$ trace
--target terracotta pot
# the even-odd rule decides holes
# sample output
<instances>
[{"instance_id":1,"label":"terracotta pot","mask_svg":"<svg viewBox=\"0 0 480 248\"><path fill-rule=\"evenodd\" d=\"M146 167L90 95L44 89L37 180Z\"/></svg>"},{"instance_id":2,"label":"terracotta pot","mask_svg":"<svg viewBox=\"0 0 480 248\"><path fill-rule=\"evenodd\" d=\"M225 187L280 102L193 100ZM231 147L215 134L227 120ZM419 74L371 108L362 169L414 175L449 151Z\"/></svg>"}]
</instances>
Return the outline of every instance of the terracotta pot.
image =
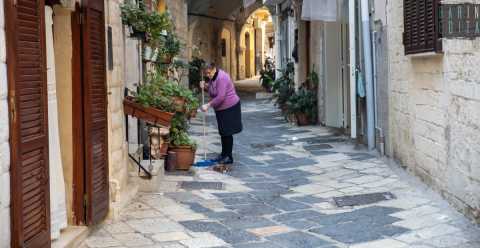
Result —
<instances>
[{"instance_id":1,"label":"terracotta pot","mask_svg":"<svg viewBox=\"0 0 480 248\"><path fill-rule=\"evenodd\" d=\"M304 113L296 113L295 116L297 123L300 126L305 126L310 124L310 122L308 116Z\"/></svg>"},{"instance_id":2,"label":"terracotta pot","mask_svg":"<svg viewBox=\"0 0 480 248\"><path fill-rule=\"evenodd\" d=\"M189 115L190 118L195 118L197 115L197 110L195 109L196 110L192 110Z\"/></svg>"},{"instance_id":3,"label":"terracotta pot","mask_svg":"<svg viewBox=\"0 0 480 248\"><path fill-rule=\"evenodd\" d=\"M179 170L189 170L193 164L194 163L196 150L189 146L182 146L178 147L171 147L168 152L174 152L176 155L176 169Z\"/></svg>"},{"instance_id":4,"label":"terracotta pot","mask_svg":"<svg viewBox=\"0 0 480 248\"><path fill-rule=\"evenodd\" d=\"M181 113L185 112L185 101L186 101L184 97L173 97L173 99L176 109L177 112L183 112Z\"/></svg>"},{"instance_id":5,"label":"terracotta pot","mask_svg":"<svg viewBox=\"0 0 480 248\"><path fill-rule=\"evenodd\" d=\"M160 63L163 64L171 64L173 61L173 57L169 55L165 55L164 57L160 58Z\"/></svg>"},{"instance_id":6,"label":"terracotta pot","mask_svg":"<svg viewBox=\"0 0 480 248\"><path fill-rule=\"evenodd\" d=\"M166 156L168 154L169 144L168 140L166 140L162 138L162 142L160 146L160 150L159 152L162 156Z\"/></svg>"},{"instance_id":7,"label":"terracotta pot","mask_svg":"<svg viewBox=\"0 0 480 248\"><path fill-rule=\"evenodd\" d=\"M165 112L155 108L151 107L145 107L135 101L134 97L126 97L123 102L124 108L124 113L126 114L153 124L161 125L166 127L170 127L171 123L174 113Z\"/></svg>"}]
</instances>

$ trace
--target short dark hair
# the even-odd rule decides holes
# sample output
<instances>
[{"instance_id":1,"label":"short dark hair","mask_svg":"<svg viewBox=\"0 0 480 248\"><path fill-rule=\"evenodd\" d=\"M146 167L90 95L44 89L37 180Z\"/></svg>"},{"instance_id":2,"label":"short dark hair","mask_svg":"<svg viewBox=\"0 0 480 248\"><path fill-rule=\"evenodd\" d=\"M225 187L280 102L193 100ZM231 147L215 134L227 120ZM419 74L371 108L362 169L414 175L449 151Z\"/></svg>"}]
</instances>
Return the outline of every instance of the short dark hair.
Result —
<instances>
[{"instance_id":1,"label":"short dark hair","mask_svg":"<svg viewBox=\"0 0 480 248\"><path fill-rule=\"evenodd\" d=\"M218 68L217 67L215 62L210 62L212 63L207 63L204 69L210 69L208 70L214 69Z\"/></svg>"}]
</instances>

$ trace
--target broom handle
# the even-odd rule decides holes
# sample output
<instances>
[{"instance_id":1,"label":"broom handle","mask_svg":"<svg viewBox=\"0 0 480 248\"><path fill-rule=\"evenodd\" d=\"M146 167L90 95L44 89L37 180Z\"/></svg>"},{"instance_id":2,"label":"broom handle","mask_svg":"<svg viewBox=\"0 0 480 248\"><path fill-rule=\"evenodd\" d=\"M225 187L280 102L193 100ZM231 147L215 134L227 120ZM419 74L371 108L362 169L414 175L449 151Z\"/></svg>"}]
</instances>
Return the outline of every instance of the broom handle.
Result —
<instances>
[{"instance_id":1,"label":"broom handle","mask_svg":"<svg viewBox=\"0 0 480 248\"><path fill-rule=\"evenodd\" d=\"M202 117L203 133L203 137L204 155L204 160L208 159L207 158L207 150L206 133L206 112L204 112ZM202 95L202 107L205 103L205 89L201 89ZM203 71L201 73L201 78L202 82L204 80ZM204 85L205 87L205 84Z\"/></svg>"}]
</instances>

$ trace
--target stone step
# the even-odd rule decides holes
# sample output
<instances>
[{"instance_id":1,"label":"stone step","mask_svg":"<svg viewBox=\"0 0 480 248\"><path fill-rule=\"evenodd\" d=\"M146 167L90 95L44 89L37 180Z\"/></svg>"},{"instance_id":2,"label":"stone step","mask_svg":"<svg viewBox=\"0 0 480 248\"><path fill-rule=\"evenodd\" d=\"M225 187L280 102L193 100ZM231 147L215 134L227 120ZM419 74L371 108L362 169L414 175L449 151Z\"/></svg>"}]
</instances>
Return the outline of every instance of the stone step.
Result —
<instances>
[{"instance_id":1,"label":"stone step","mask_svg":"<svg viewBox=\"0 0 480 248\"><path fill-rule=\"evenodd\" d=\"M146 178L146 174L142 171L138 174L138 167L135 163L135 170L129 170L129 175L132 182L136 185L138 185L140 192L154 192L158 191L164 176L164 160L152 160L151 166L149 160L144 160L140 163L151 173L152 177L150 179Z\"/></svg>"},{"instance_id":2,"label":"stone step","mask_svg":"<svg viewBox=\"0 0 480 248\"><path fill-rule=\"evenodd\" d=\"M87 238L90 233L90 231L88 227L82 226L69 226L64 230L62 230L60 237L56 240L52 242L52 248L72 248L81 247L82 242Z\"/></svg>"},{"instance_id":3,"label":"stone step","mask_svg":"<svg viewBox=\"0 0 480 248\"><path fill-rule=\"evenodd\" d=\"M129 144L129 154L133 156L134 157L138 157L142 155L143 153L143 149L144 145L142 144Z\"/></svg>"}]
</instances>

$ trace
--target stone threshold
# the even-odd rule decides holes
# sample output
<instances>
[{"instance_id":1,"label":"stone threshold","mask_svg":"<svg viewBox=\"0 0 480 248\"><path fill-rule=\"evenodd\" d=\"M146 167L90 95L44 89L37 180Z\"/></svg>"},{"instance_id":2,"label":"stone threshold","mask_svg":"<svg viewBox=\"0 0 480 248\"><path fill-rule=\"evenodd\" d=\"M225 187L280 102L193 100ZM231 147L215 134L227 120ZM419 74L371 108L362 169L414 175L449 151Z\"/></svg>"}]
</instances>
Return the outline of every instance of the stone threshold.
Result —
<instances>
[{"instance_id":1,"label":"stone threshold","mask_svg":"<svg viewBox=\"0 0 480 248\"><path fill-rule=\"evenodd\" d=\"M52 242L52 248L74 248L81 247L81 245L86 238L87 238L91 231L88 227L84 226L70 226L61 232L60 238Z\"/></svg>"}]
</instances>

